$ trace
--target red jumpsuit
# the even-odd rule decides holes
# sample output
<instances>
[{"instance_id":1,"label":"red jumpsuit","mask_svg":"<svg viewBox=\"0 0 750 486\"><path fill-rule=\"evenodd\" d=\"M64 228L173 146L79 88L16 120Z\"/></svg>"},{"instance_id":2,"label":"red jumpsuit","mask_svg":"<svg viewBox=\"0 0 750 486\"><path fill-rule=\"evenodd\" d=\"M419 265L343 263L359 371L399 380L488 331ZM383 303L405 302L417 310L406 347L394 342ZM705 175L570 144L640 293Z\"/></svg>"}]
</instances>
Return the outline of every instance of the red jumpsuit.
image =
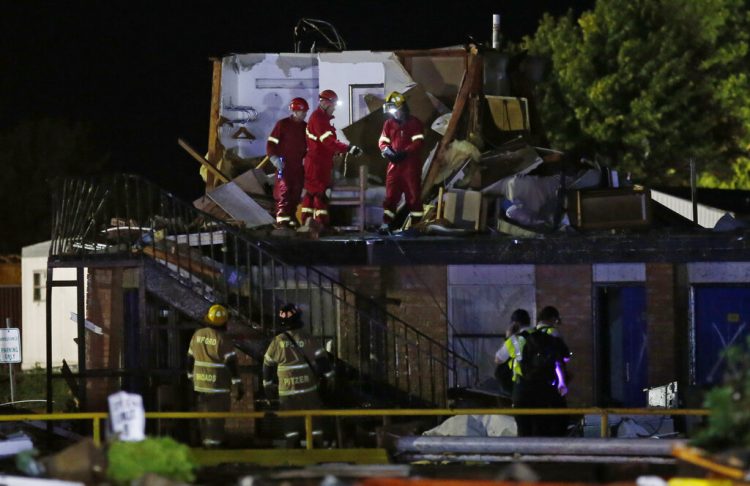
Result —
<instances>
[{"instance_id":1,"label":"red jumpsuit","mask_svg":"<svg viewBox=\"0 0 750 486\"><path fill-rule=\"evenodd\" d=\"M307 153L304 159L304 188L306 192L302 202L302 219L303 224L311 217L323 225L328 225L328 198L324 192L331 187L333 163L333 156L337 153L346 152L349 146L336 138L336 130L331 123L332 116L319 106L309 117L306 131L307 137Z\"/></svg>"},{"instance_id":2,"label":"red jumpsuit","mask_svg":"<svg viewBox=\"0 0 750 486\"><path fill-rule=\"evenodd\" d=\"M420 151L424 143L423 126L422 121L408 114L403 122L391 117L385 121L379 141L379 147L381 152L390 146L394 152L406 152L406 157L398 163L389 162L387 167L386 180L386 193L383 203L384 210L383 223L390 223L394 217L402 195L405 195L406 205L411 214L413 223L423 216L421 197L421 179L422 161L420 157Z\"/></svg>"},{"instance_id":3,"label":"red jumpsuit","mask_svg":"<svg viewBox=\"0 0 750 486\"><path fill-rule=\"evenodd\" d=\"M296 208L300 201L304 180L303 159L307 150L305 132L307 124L303 121L296 121L291 116L278 120L267 140L266 152L269 157L274 155L284 158L284 167L274 186L274 198L276 202L276 219L278 223L295 221Z\"/></svg>"}]
</instances>

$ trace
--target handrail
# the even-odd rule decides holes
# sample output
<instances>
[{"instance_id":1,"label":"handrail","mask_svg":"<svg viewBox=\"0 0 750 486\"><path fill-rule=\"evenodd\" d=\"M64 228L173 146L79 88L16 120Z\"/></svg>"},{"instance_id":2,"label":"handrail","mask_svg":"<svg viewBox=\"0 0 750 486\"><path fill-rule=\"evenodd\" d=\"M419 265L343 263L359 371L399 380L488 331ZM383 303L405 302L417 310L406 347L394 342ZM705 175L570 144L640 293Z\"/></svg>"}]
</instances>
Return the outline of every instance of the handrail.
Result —
<instances>
[{"instance_id":1,"label":"handrail","mask_svg":"<svg viewBox=\"0 0 750 486\"><path fill-rule=\"evenodd\" d=\"M600 437L605 438L609 436L608 416L613 415L645 415L708 416L711 412L707 409L634 408L613 408L584 407L580 408L502 408L430 409L356 409L263 411L249 412L145 412L145 419L259 419L269 417L289 418L302 416L305 420L306 438L306 449L313 449L312 430L312 417L385 417L481 415L599 415L601 419ZM93 424L92 432L94 443L101 445L101 420L106 420L109 415L105 412L89 412L87 413L63 413L0 415L0 422L80 420L92 420Z\"/></svg>"},{"instance_id":2,"label":"handrail","mask_svg":"<svg viewBox=\"0 0 750 486\"><path fill-rule=\"evenodd\" d=\"M375 383L389 384L434 404L446 404L446 391L449 386L472 386L478 381L478 366L437 340L392 314L373 298L361 294L315 267L289 265L273 254L272 246L162 190L139 176L119 174L103 180L64 179L54 194L53 240L50 251L50 257L92 257L96 255L127 254L131 257L148 259L167 269L172 276L210 302L223 301L235 315L257 324L264 333L275 334L277 319L274 309L281 299L287 301L292 293L297 301L307 293L308 323L313 334L324 340L333 339L335 356L351 363L371 389ZM411 366L432 370L426 388L421 377L412 379ZM347 324L346 329L328 321L326 311Z\"/></svg>"}]
</instances>

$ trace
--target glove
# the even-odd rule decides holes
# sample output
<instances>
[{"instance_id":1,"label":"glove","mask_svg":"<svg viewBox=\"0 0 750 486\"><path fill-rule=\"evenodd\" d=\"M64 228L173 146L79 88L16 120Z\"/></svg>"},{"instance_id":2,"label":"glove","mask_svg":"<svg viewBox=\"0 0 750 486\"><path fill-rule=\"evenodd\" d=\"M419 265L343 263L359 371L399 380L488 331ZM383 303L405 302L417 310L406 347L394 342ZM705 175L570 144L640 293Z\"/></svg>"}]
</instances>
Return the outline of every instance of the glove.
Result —
<instances>
[{"instance_id":1,"label":"glove","mask_svg":"<svg viewBox=\"0 0 750 486\"><path fill-rule=\"evenodd\" d=\"M397 164L405 159L408 153L404 151L400 151L395 153L394 158L393 157L392 162Z\"/></svg>"},{"instance_id":2,"label":"glove","mask_svg":"<svg viewBox=\"0 0 750 486\"><path fill-rule=\"evenodd\" d=\"M332 189L330 188L326 188L324 192L326 198L330 200L332 193Z\"/></svg>"},{"instance_id":3,"label":"glove","mask_svg":"<svg viewBox=\"0 0 750 486\"><path fill-rule=\"evenodd\" d=\"M355 145L349 145L348 150L347 148L347 153L356 156L354 157L360 156L363 152L363 150L359 147Z\"/></svg>"},{"instance_id":4,"label":"glove","mask_svg":"<svg viewBox=\"0 0 750 486\"><path fill-rule=\"evenodd\" d=\"M392 162L393 162L393 158L397 155L396 154L393 149L389 146L387 146L381 153L382 157L387 159Z\"/></svg>"},{"instance_id":5,"label":"glove","mask_svg":"<svg viewBox=\"0 0 750 486\"><path fill-rule=\"evenodd\" d=\"M237 386L235 400L239 402L240 401L242 400L245 395L245 391L244 386L242 382L241 382L237 384Z\"/></svg>"},{"instance_id":6,"label":"glove","mask_svg":"<svg viewBox=\"0 0 750 486\"><path fill-rule=\"evenodd\" d=\"M284 162L283 158L275 155L271 155L273 156L270 156L270 161L278 171L282 171L284 167Z\"/></svg>"}]
</instances>

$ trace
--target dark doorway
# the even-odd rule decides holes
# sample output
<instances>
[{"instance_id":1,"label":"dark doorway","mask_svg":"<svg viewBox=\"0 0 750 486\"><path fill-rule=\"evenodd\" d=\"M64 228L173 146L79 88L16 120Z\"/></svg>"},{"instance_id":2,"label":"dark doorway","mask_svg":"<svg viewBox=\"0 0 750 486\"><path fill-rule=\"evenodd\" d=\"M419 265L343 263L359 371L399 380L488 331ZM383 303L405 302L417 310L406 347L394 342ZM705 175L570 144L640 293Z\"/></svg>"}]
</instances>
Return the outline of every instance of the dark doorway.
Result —
<instances>
[{"instance_id":1,"label":"dark doorway","mask_svg":"<svg viewBox=\"0 0 750 486\"><path fill-rule=\"evenodd\" d=\"M598 401L601 406L642 407L646 405L647 397L644 391L648 384L646 308L646 296L645 287L641 285L609 285L595 287L595 313L598 336Z\"/></svg>"}]
</instances>

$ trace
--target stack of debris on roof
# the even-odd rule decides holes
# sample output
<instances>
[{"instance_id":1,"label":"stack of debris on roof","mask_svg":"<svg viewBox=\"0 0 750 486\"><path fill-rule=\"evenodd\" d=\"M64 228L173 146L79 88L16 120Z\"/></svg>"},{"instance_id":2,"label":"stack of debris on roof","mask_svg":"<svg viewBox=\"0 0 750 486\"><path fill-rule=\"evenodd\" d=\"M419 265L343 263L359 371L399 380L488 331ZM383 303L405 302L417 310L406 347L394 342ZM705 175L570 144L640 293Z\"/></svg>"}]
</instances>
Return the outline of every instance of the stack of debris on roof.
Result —
<instances>
[{"instance_id":1,"label":"stack of debris on roof","mask_svg":"<svg viewBox=\"0 0 750 486\"><path fill-rule=\"evenodd\" d=\"M337 116L350 123L339 130L341 138L365 149L362 157L339 156L334 167L334 183L330 210L333 227L362 234L376 229L381 223L386 163L376 145L384 122L381 93L394 89L404 91L411 113L426 125L422 175L425 218L413 227L405 210L399 211L395 224L412 235L459 235L481 233L532 237L549 233L649 228L652 224L695 228L699 225L652 199L650 188L626 179L608 166L534 143L541 138L531 129L535 111L530 87L541 78L530 59L517 62L499 51L478 50L473 45L442 49L385 53L353 51L319 54L254 54L227 56L219 65L224 77L218 94L223 104L212 125L219 131L206 159L194 153L218 184L207 184L207 194L193 203L198 208L220 218L251 229L272 229L274 173L271 164L264 164L265 139L275 119L281 118L284 95L306 92L312 101L323 86L323 69L338 69L349 88L348 112ZM263 97L277 100L260 108L232 103L232 96L256 99L271 80L276 91ZM379 78L369 85L361 75L354 85L351 70L363 66L378 65ZM316 77L304 92L294 76L294 68ZM255 90L238 88L243 73L255 70ZM230 113L239 110L247 115L240 122L241 136ZM280 79L262 78L264 72L271 72ZM510 73L509 64L520 66Z\"/></svg>"}]
</instances>

